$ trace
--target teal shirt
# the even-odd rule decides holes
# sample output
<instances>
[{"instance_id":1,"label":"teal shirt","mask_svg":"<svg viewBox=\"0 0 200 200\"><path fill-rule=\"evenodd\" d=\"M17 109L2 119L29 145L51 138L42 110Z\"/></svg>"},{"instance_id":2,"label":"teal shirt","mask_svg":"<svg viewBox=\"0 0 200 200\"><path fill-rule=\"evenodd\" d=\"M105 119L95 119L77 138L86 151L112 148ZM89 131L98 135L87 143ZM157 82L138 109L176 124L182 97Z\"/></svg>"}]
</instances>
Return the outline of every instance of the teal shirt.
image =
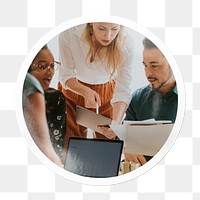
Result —
<instances>
[{"instance_id":1,"label":"teal shirt","mask_svg":"<svg viewBox=\"0 0 200 200\"><path fill-rule=\"evenodd\" d=\"M170 120L174 123L176 118L178 102L178 96L177 87L175 86L172 91L168 92L165 96L162 96L159 90L153 90L150 84L148 86L139 89L134 92L132 96L132 99L126 112L126 116L125 120L132 120L137 121L149 119L153 118L156 120Z\"/></svg>"},{"instance_id":2,"label":"teal shirt","mask_svg":"<svg viewBox=\"0 0 200 200\"><path fill-rule=\"evenodd\" d=\"M32 75L29 73L28 72L25 78L23 89L23 105L24 105L26 100L28 96L36 92L39 92L44 95L44 91L38 80Z\"/></svg>"}]
</instances>

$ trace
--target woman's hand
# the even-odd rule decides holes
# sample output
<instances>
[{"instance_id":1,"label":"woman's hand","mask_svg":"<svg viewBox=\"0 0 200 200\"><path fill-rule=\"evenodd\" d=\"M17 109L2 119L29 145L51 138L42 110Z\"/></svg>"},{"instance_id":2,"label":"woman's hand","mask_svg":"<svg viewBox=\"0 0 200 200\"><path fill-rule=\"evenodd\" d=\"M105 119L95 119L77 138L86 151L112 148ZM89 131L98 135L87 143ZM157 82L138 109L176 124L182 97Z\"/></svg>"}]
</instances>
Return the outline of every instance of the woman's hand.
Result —
<instances>
[{"instance_id":1,"label":"woman's hand","mask_svg":"<svg viewBox=\"0 0 200 200\"><path fill-rule=\"evenodd\" d=\"M84 98L85 102L85 107L88 108L96 108L96 103L98 103L98 107L102 106L101 105L101 100L98 93L86 86L82 84L75 78L70 78L72 79L67 80L66 84L65 82L66 87L67 87L72 91L79 95L80 95Z\"/></svg>"},{"instance_id":2,"label":"woman's hand","mask_svg":"<svg viewBox=\"0 0 200 200\"><path fill-rule=\"evenodd\" d=\"M91 89L87 87L84 92L83 95L85 102L85 107L88 108L96 108L96 103L98 103L98 107L102 106L101 105L101 101L98 93Z\"/></svg>"},{"instance_id":3,"label":"woman's hand","mask_svg":"<svg viewBox=\"0 0 200 200\"><path fill-rule=\"evenodd\" d=\"M104 136L109 139L115 139L116 137L116 135L113 131L109 126L99 126L99 127L101 130Z\"/></svg>"}]
</instances>

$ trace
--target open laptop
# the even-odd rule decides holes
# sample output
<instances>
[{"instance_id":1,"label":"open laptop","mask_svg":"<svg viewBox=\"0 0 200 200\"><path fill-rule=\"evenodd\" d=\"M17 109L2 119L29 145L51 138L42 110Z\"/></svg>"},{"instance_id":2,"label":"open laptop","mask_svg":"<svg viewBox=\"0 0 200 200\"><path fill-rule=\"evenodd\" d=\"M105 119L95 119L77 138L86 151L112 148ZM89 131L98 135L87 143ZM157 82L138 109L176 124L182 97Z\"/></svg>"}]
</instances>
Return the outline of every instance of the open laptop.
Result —
<instances>
[{"instance_id":1,"label":"open laptop","mask_svg":"<svg viewBox=\"0 0 200 200\"><path fill-rule=\"evenodd\" d=\"M76 106L76 121L78 124L91 129L91 130L95 131L99 133L102 133L101 129L97 126L104 125L110 125L112 121L111 119L87 109L80 106Z\"/></svg>"},{"instance_id":2,"label":"open laptop","mask_svg":"<svg viewBox=\"0 0 200 200\"><path fill-rule=\"evenodd\" d=\"M66 158L65 161L64 168L69 171L76 174L83 176L89 177L100 178L113 177L118 175L120 165L121 157L123 146L123 141L119 140L111 140L97 139L79 138L71 137L69 140Z\"/></svg>"}]
</instances>

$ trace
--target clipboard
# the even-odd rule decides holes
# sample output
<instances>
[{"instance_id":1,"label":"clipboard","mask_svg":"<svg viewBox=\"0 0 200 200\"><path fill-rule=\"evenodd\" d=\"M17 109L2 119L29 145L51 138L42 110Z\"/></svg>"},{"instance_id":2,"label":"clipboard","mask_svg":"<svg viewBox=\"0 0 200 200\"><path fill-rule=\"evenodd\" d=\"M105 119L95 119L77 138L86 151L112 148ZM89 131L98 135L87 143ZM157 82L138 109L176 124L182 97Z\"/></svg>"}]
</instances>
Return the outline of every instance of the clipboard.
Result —
<instances>
[{"instance_id":1,"label":"clipboard","mask_svg":"<svg viewBox=\"0 0 200 200\"><path fill-rule=\"evenodd\" d=\"M111 119L87 109L80 106L76 106L76 123L92 130L99 133L103 134L101 130L98 126L106 126L110 125L112 121Z\"/></svg>"}]
</instances>

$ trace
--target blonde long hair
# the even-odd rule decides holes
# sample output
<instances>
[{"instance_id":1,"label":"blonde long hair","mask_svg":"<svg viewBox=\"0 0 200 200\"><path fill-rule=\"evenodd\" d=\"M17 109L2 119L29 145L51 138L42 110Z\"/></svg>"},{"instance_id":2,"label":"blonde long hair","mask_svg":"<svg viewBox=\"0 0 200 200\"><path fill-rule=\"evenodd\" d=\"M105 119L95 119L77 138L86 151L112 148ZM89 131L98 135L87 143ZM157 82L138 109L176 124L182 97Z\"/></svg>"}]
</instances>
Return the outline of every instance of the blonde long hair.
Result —
<instances>
[{"instance_id":1,"label":"blonde long hair","mask_svg":"<svg viewBox=\"0 0 200 200\"><path fill-rule=\"evenodd\" d=\"M111 77L113 77L118 69L123 65L124 61L124 53L123 49L124 35L123 33L124 27L120 25L120 30L119 32L113 41L107 46L100 45L97 50L95 59L91 61L91 57L93 56L94 48L94 41L93 30L90 24L91 23L87 23L82 35L83 39L87 42L89 46L89 50L86 57L86 63L87 65L95 60L96 61L100 61L105 64L105 68L111 75Z\"/></svg>"}]
</instances>

